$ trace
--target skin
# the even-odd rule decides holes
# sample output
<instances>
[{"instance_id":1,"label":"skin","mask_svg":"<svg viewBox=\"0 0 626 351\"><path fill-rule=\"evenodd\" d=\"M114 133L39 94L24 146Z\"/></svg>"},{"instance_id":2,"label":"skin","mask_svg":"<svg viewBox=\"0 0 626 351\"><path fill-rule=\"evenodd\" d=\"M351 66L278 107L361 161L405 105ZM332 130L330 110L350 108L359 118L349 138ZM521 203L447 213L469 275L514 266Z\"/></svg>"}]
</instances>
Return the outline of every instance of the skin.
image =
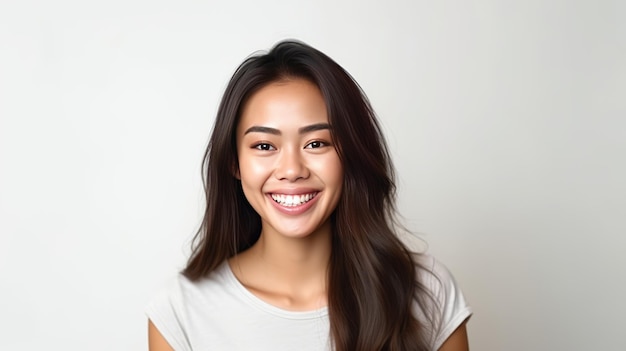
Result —
<instances>
[{"instance_id":1,"label":"skin","mask_svg":"<svg viewBox=\"0 0 626 351\"><path fill-rule=\"evenodd\" d=\"M240 282L251 292L264 301L283 309L295 311L315 310L327 305L327 270L331 249L331 225L329 219L341 196L343 177L342 165L332 142L325 103L319 89L307 80L293 79L269 84L254 94L245 105L237 129L237 148L239 167L235 175L241 182L245 197L262 219L262 231L259 239L252 247L229 260L232 271ZM464 323L445 342L439 351L468 351L467 335ZM310 203L294 206L278 203L271 197L278 194L315 194ZM150 320L149 325L149 350L154 351L168 351L172 349Z\"/></svg>"},{"instance_id":2,"label":"skin","mask_svg":"<svg viewBox=\"0 0 626 351\"><path fill-rule=\"evenodd\" d=\"M240 167L236 175L241 181L245 196L263 221L260 238L254 246L231 259L230 263L234 273L244 286L260 298L278 307L289 310L312 310L326 305L326 271L331 251L330 242L331 227L328 219L339 201L343 180L342 166L332 141L324 99L316 86L305 80L298 79L273 83L265 87L252 96L244 107L237 131L238 158ZM283 212L297 207L279 206L270 195L290 193L316 193L305 211L294 213Z\"/></svg>"},{"instance_id":3,"label":"skin","mask_svg":"<svg viewBox=\"0 0 626 351\"><path fill-rule=\"evenodd\" d=\"M467 331L466 327L467 319L450 335L439 349L438 351L469 351L469 345Z\"/></svg>"},{"instance_id":4,"label":"skin","mask_svg":"<svg viewBox=\"0 0 626 351\"><path fill-rule=\"evenodd\" d=\"M150 320L148 326L148 341L149 351L175 351L169 344L158 330Z\"/></svg>"}]
</instances>

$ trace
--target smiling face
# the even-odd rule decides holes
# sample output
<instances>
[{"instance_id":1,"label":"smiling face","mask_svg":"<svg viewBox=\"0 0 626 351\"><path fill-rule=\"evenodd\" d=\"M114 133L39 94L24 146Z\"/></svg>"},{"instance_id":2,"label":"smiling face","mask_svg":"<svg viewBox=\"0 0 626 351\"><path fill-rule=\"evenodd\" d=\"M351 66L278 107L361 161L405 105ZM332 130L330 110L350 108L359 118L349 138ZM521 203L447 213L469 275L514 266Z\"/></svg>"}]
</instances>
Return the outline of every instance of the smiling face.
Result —
<instances>
[{"instance_id":1,"label":"smiling face","mask_svg":"<svg viewBox=\"0 0 626 351\"><path fill-rule=\"evenodd\" d=\"M239 167L237 174L248 202L261 217L263 235L277 235L299 238L323 231L330 231L329 218L336 207L341 195L343 176L342 166L332 142L325 102L317 86L304 79L293 79L269 84L252 95L245 105L237 129L237 148Z\"/></svg>"}]
</instances>

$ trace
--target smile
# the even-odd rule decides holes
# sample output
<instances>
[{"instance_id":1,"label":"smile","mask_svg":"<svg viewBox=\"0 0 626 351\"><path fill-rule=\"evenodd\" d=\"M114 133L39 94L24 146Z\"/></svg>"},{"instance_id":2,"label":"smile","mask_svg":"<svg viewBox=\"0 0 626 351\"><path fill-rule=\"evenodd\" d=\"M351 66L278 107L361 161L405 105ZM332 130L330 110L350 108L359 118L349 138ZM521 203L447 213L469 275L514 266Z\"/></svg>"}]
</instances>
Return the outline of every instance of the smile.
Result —
<instances>
[{"instance_id":1,"label":"smile","mask_svg":"<svg viewBox=\"0 0 626 351\"><path fill-rule=\"evenodd\" d=\"M281 206L292 207L298 206L306 203L313 199L317 194L317 192L313 192L313 193L297 195L273 194L271 194L271 198L277 203L281 205Z\"/></svg>"}]
</instances>

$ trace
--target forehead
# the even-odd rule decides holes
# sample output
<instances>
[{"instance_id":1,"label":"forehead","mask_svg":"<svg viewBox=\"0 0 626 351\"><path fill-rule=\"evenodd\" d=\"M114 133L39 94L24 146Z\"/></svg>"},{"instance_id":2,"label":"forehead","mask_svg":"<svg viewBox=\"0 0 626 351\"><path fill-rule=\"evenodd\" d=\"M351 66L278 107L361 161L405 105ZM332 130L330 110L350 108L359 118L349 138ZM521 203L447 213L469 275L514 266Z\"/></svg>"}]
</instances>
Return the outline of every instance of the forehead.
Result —
<instances>
[{"instance_id":1,"label":"forehead","mask_svg":"<svg viewBox=\"0 0 626 351\"><path fill-rule=\"evenodd\" d=\"M318 87L306 79L291 79L288 80L270 83L253 94L244 105L237 128L238 134L248 127L256 125L288 130L292 128L296 129L308 124L321 123L328 123L327 111L325 102Z\"/></svg>"}]
</instances>

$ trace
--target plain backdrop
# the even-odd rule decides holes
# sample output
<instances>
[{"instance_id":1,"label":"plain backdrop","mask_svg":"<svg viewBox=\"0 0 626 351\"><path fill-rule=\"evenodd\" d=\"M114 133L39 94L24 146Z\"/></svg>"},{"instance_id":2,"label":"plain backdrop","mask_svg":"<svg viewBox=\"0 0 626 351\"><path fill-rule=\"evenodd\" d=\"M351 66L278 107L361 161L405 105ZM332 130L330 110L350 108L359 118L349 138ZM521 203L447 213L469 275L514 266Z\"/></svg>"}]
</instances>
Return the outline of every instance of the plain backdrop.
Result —
<instances>
[{"instance_id":1,"label":"plain backdrop","mask_svg":"<svg viewBox=\"0 0 626 351\"><path fill-rule=\"evenodd\" d=\"M498 351L559 350L625 350L626 278L626 3L622 1L336 1L163 1L133 0L85 1L0 1L0 350L146 350L145 304L183 266L203 209L200 164L220 97L232 72L244 58L285 38L298 38L320 49L344 66L362 84L381 120L398 170L399 208L407 226L429 244L429 250L453 271L475 312L468 326L472 350Z\"/></svg>"}]
</instances>

